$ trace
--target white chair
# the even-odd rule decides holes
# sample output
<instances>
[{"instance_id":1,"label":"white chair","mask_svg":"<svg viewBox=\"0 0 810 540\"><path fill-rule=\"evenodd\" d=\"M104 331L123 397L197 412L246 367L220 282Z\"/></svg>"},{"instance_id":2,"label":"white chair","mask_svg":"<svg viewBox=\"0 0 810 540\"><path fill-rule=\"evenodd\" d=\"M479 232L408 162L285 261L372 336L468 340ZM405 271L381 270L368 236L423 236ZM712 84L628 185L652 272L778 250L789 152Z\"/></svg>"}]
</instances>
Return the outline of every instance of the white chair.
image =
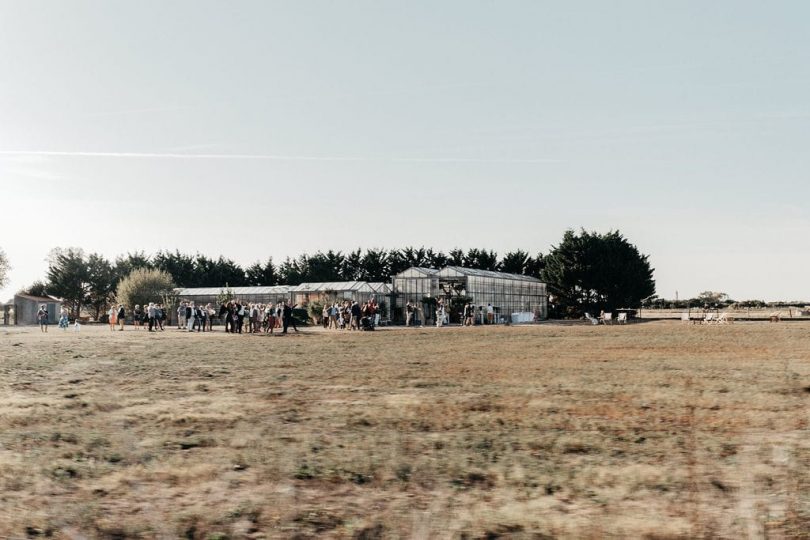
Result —
<instances>
[{"instance_id":1,"label":"white chair","mask_svg":"<svg viewBox=\"0 0 810 540\"><path fill-rule=\"evenodd\" d=\"M627 322L627 314L626 312L622 312L618 314L617 322L620 324L626 324Z\"/></svg>"},{"instance_id":2,"label":"white chair","mask_svg":"<svg viewBox=\"0 0 810 540\"><path fill-rule=\"evenodd\" d=\"M703 321L704 324L712 324L716 321L715 314L716 313L708 312L710 313L706 313L704 318Z\"/></svg>"},{"instance_id":3,"label":"white chair","mask_svg":"<svg viewBox=\"0 0 810 540\"><path fill-rule=\"evenodd\" d=\"M601 322L606 325L609 324L613 324L613 316L612 312L610 313L604 313L601 318Z\"/></svg>"}]
</instances>

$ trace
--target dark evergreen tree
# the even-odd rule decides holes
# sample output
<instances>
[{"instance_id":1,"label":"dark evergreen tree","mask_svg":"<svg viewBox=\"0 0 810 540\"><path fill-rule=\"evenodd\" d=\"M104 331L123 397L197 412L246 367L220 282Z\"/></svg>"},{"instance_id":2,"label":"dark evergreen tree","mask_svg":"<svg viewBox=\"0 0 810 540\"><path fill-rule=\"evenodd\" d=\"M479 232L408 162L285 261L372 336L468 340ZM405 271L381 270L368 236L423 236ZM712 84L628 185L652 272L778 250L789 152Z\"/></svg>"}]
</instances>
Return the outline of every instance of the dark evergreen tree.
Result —
<instances>
[{"instance_id":1,"label":"dark evergreen tree","mask_svg":"<svg viewBox=\"0 0 810 540\"><path fill-rule=\"evenodd\" d=\"M85 259L86 269L86 278L84 305L93 309L95 320L99 320L102 310L106 310L107 306L113 298L114 293L118 280L112 264L104 257L96 253L92 253Z\"/></svg>"},{"instance_id":2,"label":"dark evergreen tree","mask_svg":"<svg viewBox=\"0 0 810 540\"><path fill-rule=\"evenodd\" d=\"M654 272L647 255L643 255L616 230L603 234L583 230L578 234L569 229L560 244L554 247L545 259L544 278L555 298L556 307L566 316L578 316L589 309L597 312L602 309L609 311L619 308L636 308L643 299L655 293Z\"/></svg>"},{"instance_id":3,"label":"dark evergreen tree","mask_svg":"<svg viewBox=\"0 0 810 540\"><path fill-rule=\"evenodd\" d=\"M251 286L273 286L279 284L278 274L271 256L264 264L257 262L246 269L247 284Z\"/></svg>"},{"instance_id":4,"label":"dark evergreen tree","mask_svg":"<svg viewBox=\"0 0 810 540\"><path fill-rule=\"evenodd\" d=\"M61 298L70 309L72 317L78 316L85 301L87 292L88 273L83 250L79 248L55 248L49 255L49 265L47 273L47 288L50 294Z\"/></svg>"},{"instance_id":5,"label":"dark evergreen tree","mask_svg":"<svg viewBox=\"0 0 810 540\"><path fill-rule=\"evenodd\" d=\"M358 248L358 249L349 253L344 257L343 264L340 275L342 280L349 281L355 281L361 279L363 260L362 250Z\"/></svg>"},{"instance_id":6,"label":"dark evergreen tree","mask_svg":"<svg viewBox=\"0 0 810 540\"><path fill-rule=\"evenodd\" d=\"M361 266L361 271L359 279L363 281L377 282L388 281L390 277L389 257L387 251L383 249L368 249L363 256Z\"/></svg>"},{"instance_id":7,"label":"dark evergreen tree","mask_svg":"<svg viewBox=\"0 0 810 540\"><path fill-rule=\"evenodd\" d=\"M526 251L518 250L516 251L506 253L501 260L500 265L500 270L503 272L515 274L526 275L531 261L531 258Z\"/></svg>"}]
</instances>

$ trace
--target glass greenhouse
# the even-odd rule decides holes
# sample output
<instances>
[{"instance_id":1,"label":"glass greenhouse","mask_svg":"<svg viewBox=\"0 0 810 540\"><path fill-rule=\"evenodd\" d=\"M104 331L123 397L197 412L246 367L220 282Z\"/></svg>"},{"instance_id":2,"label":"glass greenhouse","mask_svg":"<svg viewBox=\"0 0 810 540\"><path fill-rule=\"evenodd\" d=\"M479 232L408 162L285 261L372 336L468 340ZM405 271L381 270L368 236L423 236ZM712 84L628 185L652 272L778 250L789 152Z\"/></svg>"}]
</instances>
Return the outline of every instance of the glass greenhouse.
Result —
<instances>
[{"instance_id":1,"label":"glass greenhouse","mask_svg":"<svg viewBox=\"0 0 810 540\"><path fill-rule=\"evenodd\" d=\"M487 305L491 304L494 310L495 322L504 322L518 318L523 321L546 319L548 309L548 298L546 284L533 277L485 270L449 266L440 270L413 267L393 277L394 296L396 300L396 312L398 319L403 319L405 305L409 301L417 307L416 319L422 323L430 323L433 317L433 302L428 299L443 299L446 305L450 306L452 320L458 320L461 304L469 300L478 308L477 313L485 313Z\"/></svg>"},{"instance_id":2,"label":"glass greenhouse","mask_svg":"<svg viewBox=\"0 0 810 540\"><path fill-rule=\"evenodd\" d=\"M379 282L350 281L344 282L305 283L291 288L290 295L293 305L304 307L311 302L318 302L322 304L338 302L345 300L350 300L362 303L369 300L373 296L377 301L382 319L388 319L390 314L390 297L392 290L390 284Z\"/></svg>"},{"instance_id":3,"label":"glass greenhouse","mask_svg":"<svg viewBox=\"0 0 810 540\"><path fill-rule=\"evenodd\" d=\"M179 301L193 301L197 304L217 304L221 298L228 295L242 302L267 304L282 301L289 298L291 287L284 285L277 286L231 287L182 288L174 290Z\"/></svg>"}]
</instances>

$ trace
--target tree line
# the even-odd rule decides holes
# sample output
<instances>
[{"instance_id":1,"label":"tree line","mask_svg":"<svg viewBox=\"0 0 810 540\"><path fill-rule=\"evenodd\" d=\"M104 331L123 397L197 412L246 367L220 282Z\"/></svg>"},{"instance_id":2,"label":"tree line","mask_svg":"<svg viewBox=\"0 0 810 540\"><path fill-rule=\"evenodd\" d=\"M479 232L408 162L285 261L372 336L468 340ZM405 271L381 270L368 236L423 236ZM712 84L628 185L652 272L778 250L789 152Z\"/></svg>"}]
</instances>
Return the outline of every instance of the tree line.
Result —
<instances>
[{"instance_id":1,"label":"tree line","mask_svg":"<svg viewBox=\"0 0 810 540\"><path fill-rule=\"evenodd\" d=\"M424 247L358 249L347 252L328 250L286 259L278 265L270 258L245 267L223 256L213 258L202 254L162 251L149 255L141 251L118 256L113 261L97 253L85 253L81 248L55 248L49 256L46 280L35 283L24 292L36 295L48 294L62 298L75 314L84 308L98 317L112 299L120 282L134 271L140 269L153 269L165 272L178 287L189 288L200 287L297 285L306 282L355 281L390 282L392 276L413 266L437 268L457 266L532 276L547 281L554 300L552 307L560 317L573 315L584 309L604 307L631 307L655 292L653 272L646 255L642 254L616 230L605 234L568 230L558 245L552 247L547 254L532 254L523 250L510 251L501 256L493 250L475 248L445 252Z\"/></svg>"}]
</instances>

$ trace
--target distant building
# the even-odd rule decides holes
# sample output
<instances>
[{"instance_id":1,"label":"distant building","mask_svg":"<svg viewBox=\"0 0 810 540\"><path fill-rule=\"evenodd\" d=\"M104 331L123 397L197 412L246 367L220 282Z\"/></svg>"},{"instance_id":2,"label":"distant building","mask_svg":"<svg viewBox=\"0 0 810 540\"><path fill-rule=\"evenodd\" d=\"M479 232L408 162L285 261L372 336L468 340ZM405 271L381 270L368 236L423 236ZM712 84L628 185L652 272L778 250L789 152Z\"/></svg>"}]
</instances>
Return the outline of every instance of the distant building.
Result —
<instances>
[{"instance_id":1,"label":"distant building","mask_svg":"<svg viewBox=\"0 0 810 540\"><path fill-rule=\"evenodd\" d=\"M429 322L433 318L432 307L428 301L432 299L443 299L452 311L451 317L458 317L462 307L454 305L456 299L470 301L477 309L477 313L483 313L491 304L494 314L494 322L524 322L546 319L548 315L548 297L546 284L534 277L492 271L451 266L439 269L412 267L392 277L397 315L401 318L407 302L418 307Z\"/></svg>"},{"instance_id":2,"label":"distant building","mask_svg":"<svg viewBox=\"0 0 810 540\"><path fill-rule=\"evenodd\" d=\"M193 301L197 304L212 304L219 308L218 302L228 296L242 303L259 303L263 304L274 303L288 299L291 287L284 285L277 286L224 287L186 288L179 288L174 291L179 302L186 301Z\"/></svg>"},{"instance_id":3,"label":"distant building","mask_svg":"<svg viewBox=\"0 0 810 540\"><path fill-rule=\"evenodd\" d=\"M392 289L389 284L380 282L352 281L337 282L304 283L291 288L290 293L293 305L305 307L311 302L317 302L323 305L346 300L355 301L362 304L374 297L380 309L380 314L383 320L389 319L390 307L390 296Z\"/></svg>"},{"instance_id":4,"label":"distant building","mask_svg":"<svg viewBox=\"0 0 810 540\"><path fill-rule=\"evenodd\" d=\"M38 324L37 315L38 311L42 305L46 306L51 324L58 323L61 309L62 303L59 299L49 296L43 297L29 295L20 293L14 296L13 300L4 306L3 319L9 321L4 324L17 325L34 325Z\"/></svg>"}]
</instances>

